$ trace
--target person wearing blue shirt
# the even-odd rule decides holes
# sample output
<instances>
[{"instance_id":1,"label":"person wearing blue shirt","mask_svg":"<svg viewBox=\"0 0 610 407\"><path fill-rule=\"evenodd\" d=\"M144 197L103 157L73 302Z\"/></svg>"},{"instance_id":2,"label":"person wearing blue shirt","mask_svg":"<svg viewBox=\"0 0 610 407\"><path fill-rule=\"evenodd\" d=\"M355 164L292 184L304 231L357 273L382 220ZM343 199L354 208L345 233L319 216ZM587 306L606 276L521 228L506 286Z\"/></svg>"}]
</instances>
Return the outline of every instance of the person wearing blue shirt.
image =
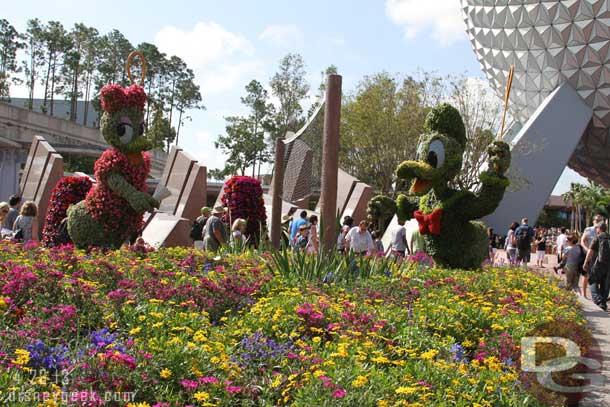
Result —
<instances>
[{"instance_id":1,"label":"person wearing blue shirt","mask_svg":"<svg viewBox=\"0 0 610 407\"><path fill-rule=\"evenodd\" d=\"M292 247L295 238L299 230L299 229L302 225L306 225L308 223L307 218L307 211L303 210L300 214L299 218L294 220L291 224L290 231L290 243Z\"/></svg>"},{"instance_id":2,"label":"person wearing blue shirt","mask_svg":"<svg viewBox=\"0 0 610 407\"><path fill-rule=\"evenodd\" d=\"M532 239L535 235L535 230L528 225L528 218L522 218L522 224L515 230L514 237L517 248L517 264L523 263L526 268L530 260L531 254L531 243ZM521 234L524 236L520 238Z\"/></svg>"}]
</instances>

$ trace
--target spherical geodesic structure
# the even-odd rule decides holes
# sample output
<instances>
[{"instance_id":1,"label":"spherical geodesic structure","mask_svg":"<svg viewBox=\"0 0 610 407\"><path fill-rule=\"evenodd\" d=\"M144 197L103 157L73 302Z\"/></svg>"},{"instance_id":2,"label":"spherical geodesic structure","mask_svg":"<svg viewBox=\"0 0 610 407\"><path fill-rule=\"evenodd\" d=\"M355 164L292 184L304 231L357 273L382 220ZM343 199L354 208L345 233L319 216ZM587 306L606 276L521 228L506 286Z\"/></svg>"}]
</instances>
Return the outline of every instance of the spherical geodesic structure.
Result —
<instances>
[{"instance_id":1,"label":"spherical geodesic structure","mask_svg":"<svg viewBox=\"0 0 610 407\"><path fill-rule=\"evenodd\" d=\"M484 72L497 93L503 97L510 67L514 63L515 69L509 106L511 114L517 121L524 123L549 94L565 81L569 82L583 99L594 111L593 119L570 161L569 166L584 176L610 186L610 0L460 0L469 38Z\"/></svg>"}]
</instances>

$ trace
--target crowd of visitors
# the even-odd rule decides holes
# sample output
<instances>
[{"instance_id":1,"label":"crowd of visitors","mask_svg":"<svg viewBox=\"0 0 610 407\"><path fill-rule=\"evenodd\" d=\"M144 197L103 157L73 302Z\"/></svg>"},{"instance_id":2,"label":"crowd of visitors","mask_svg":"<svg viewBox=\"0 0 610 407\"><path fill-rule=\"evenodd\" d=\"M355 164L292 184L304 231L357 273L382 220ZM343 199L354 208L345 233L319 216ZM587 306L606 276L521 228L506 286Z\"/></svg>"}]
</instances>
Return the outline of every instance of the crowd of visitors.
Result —
<instances>
[{"instance_id":1,"label":"crowd of visitors","mask_svg":"<svg viewBox=\"0 0 610 407\"><path fill-rule=\"evenodd\" d=\"M0 238L5 239L5 238L23 241L38 240L38 236L35 232L38 228L38 218L37 220L38 210L36 204L32 201L26 201L21 206L21 197L14 195L9 198L9 202L0 202Z\"/></svg>"}]
</instances>

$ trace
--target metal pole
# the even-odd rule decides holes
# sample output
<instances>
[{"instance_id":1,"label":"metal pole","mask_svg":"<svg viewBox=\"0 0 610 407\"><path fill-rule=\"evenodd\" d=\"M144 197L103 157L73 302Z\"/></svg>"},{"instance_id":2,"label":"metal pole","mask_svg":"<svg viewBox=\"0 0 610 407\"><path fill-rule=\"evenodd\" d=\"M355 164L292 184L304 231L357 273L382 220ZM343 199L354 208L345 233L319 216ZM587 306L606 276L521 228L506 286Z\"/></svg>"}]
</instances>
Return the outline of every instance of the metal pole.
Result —
<instances>
[{"instance_id":1,"label":"metal pole","mask_svg":"<svg viewBox=\"0 0 610 407\"><path fill-rule=\"evenodd\" d=\"M271 230L271 241L275 248L279 250L281 242L281 218L284 175L284 159L285 145L281 136L276 139L275 150L275 165L273 174L272 189L272 207Z\"/></svg>"},{"instance_id":2,"label":"metal pole","mask_svg":"<svg viewBox=\"0 0 610 407\"><path fill-rule=\"evenodd\" d=\"M321 217L321 236L323 240L323 246L325 250L330 251L333 249L335 241L338 173L340 136L341 94L342 77L340 75L332 74L327 76L326 85L326 98L324 124L324 134L322 160L321 189L320 203Z\"/></svg>"}]
</instances>

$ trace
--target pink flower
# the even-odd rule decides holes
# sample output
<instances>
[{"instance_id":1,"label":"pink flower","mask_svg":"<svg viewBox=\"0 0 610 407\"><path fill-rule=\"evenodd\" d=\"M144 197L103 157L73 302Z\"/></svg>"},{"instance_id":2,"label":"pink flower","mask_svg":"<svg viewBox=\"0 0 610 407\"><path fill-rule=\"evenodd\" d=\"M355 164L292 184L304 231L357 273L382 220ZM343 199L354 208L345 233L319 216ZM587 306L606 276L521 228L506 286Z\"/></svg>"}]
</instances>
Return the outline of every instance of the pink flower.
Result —
<instances>
[{"instance_id":1,"label":"pink flower","mask_svg":"<svg viewBox=\"0 0 610 407\"><path fill-rule=\"evenodd\" d=\"M337 389L339 390L335 390L332 394L332 397L335 398L342 398L347 394L346 390L342 389Z\"/></svg>"},{"instance_id":2,"label":"pink flower","mask_svg":"<svg viewBox=\"0 0 610 407\"><path fill-rule=\"evenodd\" d=\"M199 384L197 381L189 380L182 380L181 383L183 387L187 390L193 390L197 388Z\"/></svg>"},{"instance_id":3,"label":"pink flower","mask_svg":"<svg viewBox=\"0 0 610 407\"><path fill-rule=\"evenodd\" d=\"M201 384L203 384L218 383L219 381L220 380L214 377L202 377L198 379Z\"/></svg>"},{"instance_id":4,"label":"pink flower","mask_svg":"<svg viewBox=\"0 0 610 407\"><path fill-rule=\"evenodd\" d=\"M233 394L231 393L236 393L241 392L242 388L238 386L227 386L226 390L228 391L226 392Z\"/></svg>"}]
</instances>

